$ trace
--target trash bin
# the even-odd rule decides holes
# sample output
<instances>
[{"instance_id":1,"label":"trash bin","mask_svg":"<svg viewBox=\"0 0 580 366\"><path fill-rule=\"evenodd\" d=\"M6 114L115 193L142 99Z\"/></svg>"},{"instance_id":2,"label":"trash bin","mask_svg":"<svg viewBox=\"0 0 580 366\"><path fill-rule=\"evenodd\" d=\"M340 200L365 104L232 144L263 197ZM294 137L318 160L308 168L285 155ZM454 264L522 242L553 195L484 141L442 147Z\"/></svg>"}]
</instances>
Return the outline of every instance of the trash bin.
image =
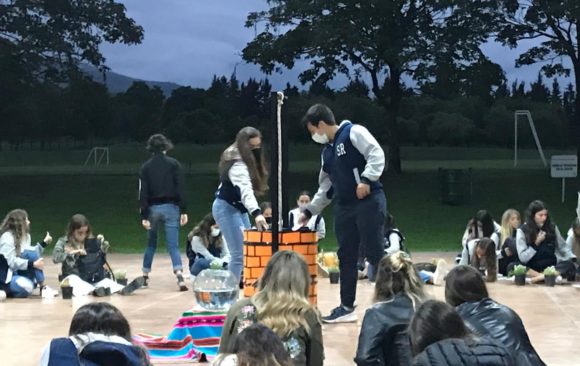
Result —
<instances>
[{"instance_id":1,"label":"trash bin","mask_svg":"<svg viewBox=\"0 0 580 366\"><path fill-rule=\"evenodd\" d=\"M472 169L449 169L439 168L439 177L441 188L441 199L442 203L452 205L460 205L471 200L472 186Z\"/></svg>"}]
</instances>

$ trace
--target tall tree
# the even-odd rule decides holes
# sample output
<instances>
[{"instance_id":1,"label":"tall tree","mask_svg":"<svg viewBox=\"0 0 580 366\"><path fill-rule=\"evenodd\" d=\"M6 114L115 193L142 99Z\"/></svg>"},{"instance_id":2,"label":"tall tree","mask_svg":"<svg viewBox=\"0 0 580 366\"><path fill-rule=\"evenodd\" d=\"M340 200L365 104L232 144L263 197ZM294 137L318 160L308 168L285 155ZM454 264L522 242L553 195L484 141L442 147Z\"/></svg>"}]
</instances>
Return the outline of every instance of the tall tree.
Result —
<instances>
[{"instance_id":1,"label":"tall tree","mask_svg":"<svg viewBox=\"0 0 580 366\"><path fill-rule=\"evenodd\" d=\"M397 120L403 94L402 78L405 74L417 78L427 77L428 67L418 68L419 64L433 64L437 51L453 49L453 61L469 63L480 56L479 44L486 39L491 12L479 11L493 1L451 0L344 0L340 1L328 0L267 0L270 10L250 13L245 26L255 28L264 24L264 29L243 49L243 57L246 61L258 63L265 72L280 71L281 67L292 68L297 60L303 59L309 61L309 68L300 74L301 83L311 82L324 83L339 74L350 75L362 70L371 77L371 89L377 100L387 111L389 115L384 133L389 145L390 167L399 173L401 169L399 141L399 128ZM443 42L449 46L445 47L438 46Z\"/></svg>"},{"instance_id":2,"label":"tall tree","mask_svg":"<svg viewBox=\"0 0 580 366\"><path fill-rule=\"evenodd\" d=\"M552 85L552 89L550 99L551 103L554 104L561 105L562 103L562 97L560 85L558 79L559 78L554 77L553 80Z\"/></svg>"},{"instance_id":3,"label":"tall tree","mask_svg":"<svg viewBox=\"0 0 580 366\"><path fill-rule=\"evenodd\" d=\"M77 68L78 62L85 61L97 67L104 68L105 59L98 47L104 42L113 43L137 44L143 40L143 29L127 16L125 6L113 0L93 0L89 1L71 0L0 0L0 53L4 57L8 54L17 59L29 81L34 82L44 78L59 79L65 78L69 70Z\"/></svg>"},{"instance_id":4,"label":"tall tree","mask_svg":"<svg viewBox=\"0 0 580 366\"><path fill-rule=\"evenodd\" d=\"M538 63L542 64L541 70L548 78L556 75L569 76L573 70L576 91L580 89L580 57L578 25L580 18L580 1L576 0L500 0L503 24L496 39L511 47L515 47L522 41L533 39L541 40L541 43L528 49L521 54L516 61L516 67ZM574 113L574 125L576 129L576 143L580 155L580 113ZM574 103L574 111L580 111L580 96L576 93ZM564 58L571 62L571 68L564 63Z\"/></svg>"},{"instance_id":5,"label":"tall tree","mask_svg":"<svg viewBox=\"0 0 580 366\"><path fill-rule=\"evenodd\" d=\"M550 91L544 83L543 78L541 73L538 73L537 80L530 85L531 89L530 88L529 96L533 101L543 103L548 103L550 95Z\"/></svg>"}]
</instances>

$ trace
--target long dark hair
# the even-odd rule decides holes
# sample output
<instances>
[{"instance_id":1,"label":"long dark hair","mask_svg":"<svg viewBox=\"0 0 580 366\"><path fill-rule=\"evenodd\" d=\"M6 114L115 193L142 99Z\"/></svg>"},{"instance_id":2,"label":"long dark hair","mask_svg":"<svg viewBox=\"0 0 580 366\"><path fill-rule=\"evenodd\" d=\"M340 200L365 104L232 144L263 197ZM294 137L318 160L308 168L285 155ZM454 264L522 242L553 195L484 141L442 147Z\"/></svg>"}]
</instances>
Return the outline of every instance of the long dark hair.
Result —
<instances>
[{"instance_id":1,"label":"long dark hair","mask_svg":"<svg viewBox=\"0 0 580 366\"><path fill-rule=\"evenodd\" d=\"M479 210L476 214L468 223L468 231L472 236L474 238L487 237L489 238L494 233L495 229L494 221L492 215L486 210ZM479 224L481 224L482 233L479 232Z\"/></svg>"},{"instance_id":2,"label":"long dark hair","mask_svg":"<svg viewBox=\"0 0 580 366\"><path fill-rule=\"evenodd\" d=\"M416 355L420 353L431 344L447 339L452 338L462 339L469 338L471 334L465 325L463 320L453 307L443 302L434 300L428 300L419 307L412 318L409 328L409 333L413 354Z\"/></svg>"},{"instance_id":3,"label":"long dark hair","mask_svg":"<svg viewBox=\"0 0 580 366\"><path fill-rule=\"evenodd\" d=\"M253 153L250 145L249 140L257 137L262 138L261 132L256 128L248 126L241 129L237 134L235 143L225 150L220 159L219 166L219 173L221 177L227 177L229 170L239 157L245 163L248 169L254 191L256 195L263 195L267 190L268 172L266 168L266 160L262 149L258 159ZM231 153L236 149L240 156Z\"/></svg>"},{"instance_id":4,"label":"long dark hair","mask_svg":"<svg viewBox=\"0 0 580 366\"><path fill-rule=\"evenodd\" d=\"M447 303L454 307L455 307L465 302L475 302L489 297L486 285L480 272L476 269L470 266L460 265L453 268L447 275L445 281L445 298Z\"/></svg>"},{"instance_id":5,"label":"long dark hair","mask_svg":"<svg viewBox=\"0 0 580 366\"><path fill-rule=\"evenodd\" d=\"M497 259L496 248L495 243L491 239L486 237L478 240L475 246L472 257L470 262L471 266L479 270L483 261L485 267L487 271L486 281L490 282L495 282L497 279ZM482 259L478 258L477 253L478 248L483 250L485 254Z\"/></svg>"},{"instance_id":6,"label":"long dark hair","mask_svg":"<svg viewBox=\"0 0 580 366\"><path fill-rule=\"evenodd\" d=\"M292 366L293 363L279 336L266 326L260 323L256 323L244 329L235 339L233 347L233 353L237 354L238 362L237 366L270 366L274 365L287 366Z\"/></svg>"},{"instance_id":7,"label":"long dark hair","mask_svg":"<svg viewBox=\"0 0 580 366\"><path fill-rule=\"evenodd\" d=\"M213 213L209 213L192 229L188 235L189 242L193 239L194 235L195 236L199 237L206 248L213 244L217 249L221 249L223 242L222 234L216 237L212 237L211 233L212 227L216 222L212 214Z\"/></svg>"},{"instance_id":8,"label":"long dark hair","mask_svg":"<svg viewBox=\"0 0 580 366\"><path fill-rule=\"evenodd\" d=\"M92 229L88 219L84 215L80 214L75 214L70 219L65 232L66 237L69 242L72 240L74 231L79 229L83 227L87 227L87 238L92 238Z\"/></svg>"},{"instance_id":9,"label":"long dark hair","mask_svg":"<svg viewBox=\"0 0 580 366\"><path fill-rule=\"evenodd\" d=\"M423 287L423 283L420 279L416 270L414 267L410 257L406 252L399 251L382 258L377 267L377 272L374 297L374 302L385 301L399 294L405 295L409 297L415 307L421 302L425 296Z\"/></svg>"},{"instance_id":10,"label":"long dark hair","mask_svg":"<svg viewBox=\"0 0 580 366\"><path fill-rule=\"evenodd\" d=\"M28 226L26 222L28 215L26 211L22 209L15 209L7 213L0 227L0 235L6 232L10 232L14 238L15 251L17 256L21 254L21 247L22 243L26 238L29 232Z\"/></svg>"},{"instance_id":11,"label":"long dark hair","mask_svg":"<svg viewBox=\"0 0 580 366\"><path fill-rule=\"evenodd\" d=\"M529 205L526 211L525 216L525 224L522 228L526 238L527 244L534 243L540 230L543 230L546 234L544 242L546 243L550 243L554 242L555 238L555 227L551 221L549 213L546 218L544 225L540 228L535 222L535 215L539 212L547 209L546 205L542 201L538 200L533 200Z\"/></svg>"}]
</instances>

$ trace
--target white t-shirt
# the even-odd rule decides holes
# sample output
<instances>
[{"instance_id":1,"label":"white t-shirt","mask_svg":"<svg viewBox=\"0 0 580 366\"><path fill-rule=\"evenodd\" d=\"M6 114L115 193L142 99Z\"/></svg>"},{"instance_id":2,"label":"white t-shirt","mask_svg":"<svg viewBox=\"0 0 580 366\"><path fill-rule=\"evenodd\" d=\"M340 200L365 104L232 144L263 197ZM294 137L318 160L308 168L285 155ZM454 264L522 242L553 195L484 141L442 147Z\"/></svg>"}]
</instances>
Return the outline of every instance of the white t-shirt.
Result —
<instances>
[{"instance_id":1,"label":"white t-shirt","mask_svg":"<svg viewBox=\"0 0 580 366\"><path fill-rule=\"evenodd\" d=\"M317 233L318 240L322 240L325 236L326 232L325 227L325 222L323 217L320 217L319 222L318 220L318 225L316 225L319 215L313 215L308 222L306 226L311 230ZM301 210L297 207L289 212L289 220L292 222L289 222L293 229L296 229L300 227L298 220L301 214Z\"/></svg>"}]
</instances>

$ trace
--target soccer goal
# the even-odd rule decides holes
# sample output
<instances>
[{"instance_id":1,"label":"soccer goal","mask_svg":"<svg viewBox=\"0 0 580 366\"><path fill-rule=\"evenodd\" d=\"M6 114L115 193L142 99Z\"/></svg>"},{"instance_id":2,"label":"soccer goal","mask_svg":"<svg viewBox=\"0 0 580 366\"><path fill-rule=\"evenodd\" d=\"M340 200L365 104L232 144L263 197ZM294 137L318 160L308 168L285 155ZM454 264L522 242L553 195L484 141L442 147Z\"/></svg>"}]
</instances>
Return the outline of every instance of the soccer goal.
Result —
<instances>
[{"instance_id":1,"label":"soccer goal","mask_svg":"<svg viewBox=\"0 0 580 366\"><path fill-rule=\"evenodd\" d=\"M517 167L518 157L518 123L519 117L526 117L533 135L539 154L544 166L547 167L547 162L545 158L543 150L541 145L539 139L531 114L529 110L517 110L514 114L514 128L515 132L514 148L514 167Z\"/></svg>"},{"instance_id":2,"label":"soccer goal","mask_svg":"<svg viewBox=\"0 0 580 366\"><path fill-rule=\"evenodd\" d=\"M98 166L102 164L108 166L110 161L109 158L109 147L93 147L90 151L85 161L84 166L87 166L92 160L94 166Z\"/></svg>"}]
</instances>

